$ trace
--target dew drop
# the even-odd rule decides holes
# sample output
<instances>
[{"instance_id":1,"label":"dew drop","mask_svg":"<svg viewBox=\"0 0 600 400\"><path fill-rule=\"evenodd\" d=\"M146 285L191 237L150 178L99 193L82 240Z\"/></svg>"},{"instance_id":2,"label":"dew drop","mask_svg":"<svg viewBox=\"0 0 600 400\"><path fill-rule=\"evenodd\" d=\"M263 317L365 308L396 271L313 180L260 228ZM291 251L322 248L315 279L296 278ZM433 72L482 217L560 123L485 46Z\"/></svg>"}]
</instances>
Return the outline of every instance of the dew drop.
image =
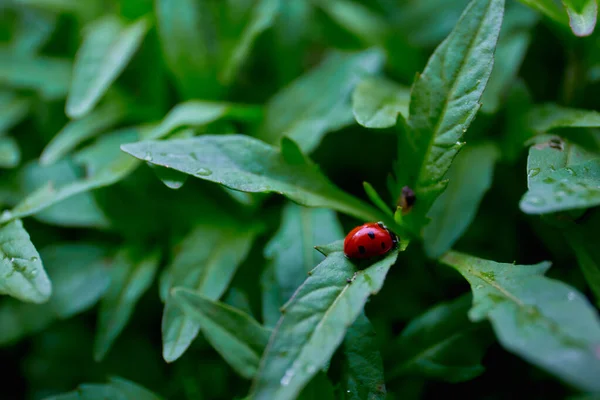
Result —
<instances>
[{"instance_id":1,"label":"dew drop","mask_svg":"<svg viewBox=\"0 0 600 400\"><path fill-rule=\"evenodd\" d=\"M478 290L480 290L484 288L484 286L480 284L481 285L477 285L476 288Z\"/></svg>"},{"instance_id":2,"label":"dew drop","mask_svg":"<svg viewBox=\"0 0 600 400\"><path fill-rule=\"evenodd\" d=\"M306 369L308 374L312 374L316 371L316 367L312 365L308 365Z\"/></svg>"},{"instance_id":3,"label":"dew drop","mask_svg":"<svg viewBox=\"0 0 600 400\"><path fill-rule=\"evenodd\" d=\"M537 176L540 172L540 169L538 168L533 168L528 171L528 177L533 177Z\"/></svg>"},{"instance_id":4,"label":"dew drop","mask_svg":"<svg viewBox=\"0 0 600 400\"><path fill-rule=\"evenodd\" d=\"M281 378L280 382L281 386L288 386L295 373L292 369L288 369L285 373L285 375Z\"/></svg>"},{"instance_id":5,"label":"dew drop","mask_svg":"<svg viewBox=\"0 0 600 400\"><path fill-rule=\"evenodd\" d=\"M28 270L28 274L30 278L34 278L38 275L38 271L37 269L33 269L29 271Z\"/></svg>"},{"instance_id":6,"label":"dew drop","mask_svg":"<svg viewBox=\"0 0 600 400\"><path fill-rule=\"evenodd\" d=\"M3 211L1 216L0 218L3 220L8 220L12 218L12 213L8 210L4 210L6 211Z\"/></svg>"},{"instance_id":7,"label":"dew drop","mask_svg":"<svg viewBox=\"0 0 600 400\"><path fill-rule=\"evenodd\" d=\"M212 173L213 172L209 169L205 168L199 168L195 173L195 175L202 176L210 176Z\"/></svg>"},{"instance_id":8,"label":"dew drop","mask_svg":"<svg viewBox=\"0 0 600 400\"><path fill-rule=\"evenodd\" d=\"M537 197L533 196L528 199L527 202L533 205L541 205L545 204L545 200L539 197Z\"/></svg>"},{"instance_id":9,"label":"dew drop","mask_svg":"<svg viewBox=\"0 0 600 400\"><path fill-rule=\"evenodd\" d=\"M152 159L153 159L151 154L149 153L151 152L146 152L144 159L146 161L152 161Z\"/></svg>"},{"instance_id":10,"label":"dew drop","mask_svg":"<svg viewBox=\"0 0 600 400\"><path fill-rule=\"evenodd\" d=\"M568 301L572 301L576 298L576 294L573 292L569 292L567 296L568 300Z\"/></svg>"}]
</instances>

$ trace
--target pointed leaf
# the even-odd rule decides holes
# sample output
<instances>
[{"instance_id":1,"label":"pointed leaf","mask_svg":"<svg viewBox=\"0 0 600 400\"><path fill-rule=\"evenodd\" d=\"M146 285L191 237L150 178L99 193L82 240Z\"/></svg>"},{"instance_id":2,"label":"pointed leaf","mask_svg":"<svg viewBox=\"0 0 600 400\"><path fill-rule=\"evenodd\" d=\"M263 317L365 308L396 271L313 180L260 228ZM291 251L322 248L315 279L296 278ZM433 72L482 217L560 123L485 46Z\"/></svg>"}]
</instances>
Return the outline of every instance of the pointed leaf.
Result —
<instances>
[{"instance_id":1,"label":"pointed leaf","mask_svg":"<svg viewBox=\"0 0 600 400\"><path fill-rule=\"evenodd\" d=\"M452 382L466 381L475 378L485 371L481 363L488 343L484 343L481 338L481 327L470 322L467 317L467 313L470 307L472 299L470 295L464 295L450 302L438 304L410 322L395 341L396 348L392 351L394 367L389 374L390 379L400 376L420 376Z\"/></svg>"},{"instance_id":2,"label":"pointed leaf","mask_svg":"<svg viewBox=\"0 0 600 400\"><path fill-rule=\"evenodd\" d=\"M534 265L519 265L498 263L455 252L449 252L441 258L442 262L456 269L469 281L473 294L473 307L469 313L470 319L474 321L489 319L500 342L506 349L582 390L600 393L600 382L597 378L600 374L600 319L597 312L582 294L572 287L562 282L542 276L551 265L547 261Z\"/></svg>"},{"instance_id":3,"label":"pointed leaf","mask_svg":"<svg viewBox=\"0 0 600 400\"><path fill-rule=\"evenodd\" d=\"M354 117L359 124L368 128L386 128L394 126L399 112L406 119L409 115L410 89L384 78L374 77L363 79L355 88L352 97L352 104Z\"/></svg>"},{"instance_id":4,"label":"pointed leaf","mask_svg":"<svg viewBox=\"0 0 600 400\"><path fill-rule=\"evenodd\" d=\"M444 177L454 157L462 146L460 140L474 118L479 108L479 103L494 64L494 53L503 17L504 0L473 0L466 9L452 32L435 51L424 70L413 86L411 93L409 125L411 129L399 138L398 162L395 169L398 187L410 186L415 192L417 201L411 212L403 218L417 234L426 222L425 216L434 201L445 188ZM393 196L399 195L399 189Z\"/></svg>"},{"instance_id":5,"label":"pointed leaf","mask_svg":"<svg viewBox=\"0 0 600 400\"><path fill-rule=\"evenodd\" d=\"M0 261L0 294L6 294L20 300L35 303L44 303L49 300L52 290L52 285L43 266L39 255L21 221L17 219L0 227L0 253L2 257Z\"/></svg>"},{"instance_id":6,"label":"pointed leaf","mask_svg":"<svg viewBox=\"0 0 600 400\"><path fill-rule=\"evenodd\" d=\"M528 115L528 121L530 128L538 132L547 132L559 128L600 127L600 113L596 111L563 107L555 104L548 103L537 106L530 111Z\"/></svg>"},{"instance_id":7,"label":"pointed leaf","mask_svg":"<svg viewBox=\"0 0 600 400\"><path fill-rule=\"evenodd\" d=\"M190 139L161 141L147 141L123 145L121 149L137 158L159 165L166 166L199 178L222 184L230 188L247 192L278 192L301 204L312 207L331 208L369 221L390 219L372 207L340 190L325 177L309 159L305 158L292 163L284 158L276 149L256 139L243 135L204 135L200 137Z\"/></svg>"},{"instance_id":8,"label":"pointed leaf","mask_svg":"<svg viewBox=\"0 0 600 400\"><path fill-rule=\"evenodd\" d=\"M391 210L370 183L366 182L363 182L363 187L367 195L373 204L374 204L383 212L391 216L393 215Z\"/></svg>"},{"instance_id":9,"label":"pointed leaf","mask_svg":"<svg viewBox=\"0 0 600 400\"><path fill-rule=\"evenodd\" d=\"M335 213L329 209L308 208L302 207L289 201L283 209L281 226L266 246L264 252L266 258L272 260L276 279L279 288L281 303L277 306L282 306L305 280L309 271L322 260L323 256L314 250L314 246L321 243L328 243L343 237L344 233Z\"/></svg>"},{"instance_id":10,"label":"pointed leaf","mask_svg":"<svg viewBox=\"0 0 600 400\"><path fill-rule=\"evenodd\" d=\"M0 168L12 168L17 167L21 159L21 152L16 141L11 137L0 137Z\"/></svg>"},{"instance_id":11,"label":"pointed leaf","mask_svg":"<svg viewBox=\"0 0 600 400\"><path fill-rule=\"evenodd\" d=\"M31 101L27 98L8 91L2 91L0 94L0 134L6 132L22 120L30 109Z\"/></svg>"},{"instance_id":12,"label":"pointed leaf","mask_svg":"<svg viewBox=\"0 0 600 400\"><path fill-rule=\"evenodd\" d=\"M47 397L43 400L99 400L103 399L120 400L161 400L161 398L144 387L133 382L119 377L111 377L108 384L82 384L74 391L60 395Z\"/></svg>"},{"instance_id":13,"label":"pointed leaf","mask_svg":"<svg viewBox=\"0 0 600 400\"><path fill-rule=\"evenodd\" d=\"M562 0L569 16L569 24L573 32L577 36L590 36L593 32L597 21L598 7L597 0Z\"/></svg>"},{"instance_id":14,"label":"pointed leaf","mask_svg":"<svg viewBox=\"0 0 600 400\"><path fill-rule=\"evenodd\" d=\"M348 328L360 314L369 296L376 293L381 289L387 272L398 256L398 252L394 251L364 270L358 271L355 280L351 283L347 283L346 279L351 278L356 270L354 264L346 258L342 252L332 253L312 271L312 273L285 306L285 311L274 331L261 361L260 368L252 386L251 395L254 400L275 399L283 400L296 398L309 381L328 361L341 343Z\"/></svg>"},{"instance_id":15,"label":"pointed leaf","mask_svg":"<svg viewBox=\"0 0 600 400\"><path fill-rule=\"evenodd\" d=\"M475 217L482 198L491 186L494 166L499 154L497 147L491 143L468 147L457 156L446 176L449 181L447 189L437 198L427 216L432 220L424 229L423 237L425 251L430 258L437 258L452 247L455 242L459 239L469 226Z\"/></svg>"},{"instance_id":16,"label":"pointed leaf","mask_svg":"<svg viewBox=\"0 0 600 400\"><path fill-rule=\"evenodd\" d=\"M258 367L260 357L268 343L270 331L264 328L248 315L223 303L213 301L191 290L183 288L175 288L171 292L175 305L182 309L185 315L197 322L205 337L234 370L244 377L249 379L253 377Z\"/></svg>"},{"instance_id":17,"label":"pointed leaf","mask_svg":"<svg viewBox=\"0 0 600 400\"><path fill-rule=\"evenodd\" d=\"M366 45L377 45L382 43L389 28L386 20L381 16L359 2L347 0L322 0L320 1L314 1L315 5L320 7L327 13L330 18L362 40Z\"/></svg>"},{"instance_id":18,"label":"pointed leaf","mask_svg":"<svg viewBox=\"0 0 600 400\"><path fill-rule=\"evenodd\" d=\"M221 297L229 285L239 265L245 258L258 231L257 227L246 227L242 229L234 223L223 220L218 228L212 224L200 225L183 243L178 257L169 268L169 275L165 277L161 283L163 295L172 287L183 287L191 289L210 300L216 300ZM163 357L168 363L177 360L188 348L199 332L201 325L197 320L189 318L173 303L171 298L167 296L162 321Z\"/></svg>"},{"instance_id":19,"label":"pointed leaf","mask_svg":"<svg viewBox=\"0 0 600 400\"><path fill-rule=\"evenodd\" d=\"M148 290L154 279L160 260L160 253L156 251L137 262L132 259L132 255L124 251L116 256L117 260L111 268L110 288L102 300L98 317L98 325L94 348L94 357L96 361L102 360L116 339L123 330L131 316L137 303L143 294Z\"/></svg>"},{"instance_id":20,"label":"pointed leaf","mask_svg":"<svg viewBox=\"0 0 600 400\"><path fill-rule=\"evenodd\" d=\"M569 22L567 14L557 1L553 0L518 0L522 3L541 13L546 16L564 26L568 26Z\"/></svg>"},{"instance_id":21,"label":"pointed leaf","mask_svg":"<svg viewBox=\"0 0 600 400\"><path fill-rule=\"evenodd\" d=\"M356 400L366 399L373 400L384 400L386 396L385 380L382 359L378 345L375 339L375 332L373 327L363 312L361 313L353 324L349 329L344 340L344 380L343 384L345 388L343 394L343 399Z\"/></svg>"},{"instance_id":22,"label":"pointed leaf","mask_svg":"<svg viewBox=\"0 0 600 400\"><path fill-rule=\"evenodd\" d=\"M279 142L282 137L288 137L295 141L304 152L310 152L316 148L325 134L351 124L353 120L351 102L351 94L357 84L366 76L372 75L381 69L383 61L383 55L380 51L372 49L357 53L332 53L318 66L304 75L298 78L278 93L267 103L265 113L265 122L258 137L267 142L274 144ZM315 93L319 94L316 98Z\"/></svg>"},{"instance_id":23,"label":"pointed leaf","mask_svg":"<svg viewBox=\"0 0 600 400\"><path fill-rule=\"evenodd\" d=\"M126 25L114 15L109 15L93 22L86 28L84 40L75 57L73 76L66 105L66 113L71 118L79 118L91 111L116 79L122 72L141 43L150 26L149 22L146 18L142 18L130 24Z\"/></svg>"}]
</instances>

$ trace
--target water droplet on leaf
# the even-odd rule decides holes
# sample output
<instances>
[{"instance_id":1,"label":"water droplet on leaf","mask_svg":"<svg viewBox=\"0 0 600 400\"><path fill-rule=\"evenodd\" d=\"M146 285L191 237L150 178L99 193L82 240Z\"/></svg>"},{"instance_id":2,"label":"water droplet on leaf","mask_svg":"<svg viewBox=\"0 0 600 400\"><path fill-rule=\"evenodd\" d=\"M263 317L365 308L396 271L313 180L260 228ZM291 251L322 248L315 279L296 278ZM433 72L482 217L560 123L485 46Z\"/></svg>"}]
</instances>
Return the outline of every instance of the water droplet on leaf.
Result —
<instances>
[{"instance_id":1,"label":"water droplet on leaf","mask_svg":"<svg viewBox=\"0 0 600 400\"><path fill-rule=\"evenodd\" d=\"M212 173L213 172L209 169L205 168L199 168L195 173L195 175L202 176L210 176Z\"/></svg>"},{"instance_id":2,"label":"water droplet on leaf","mask_svg":"<svg viewBox=\"0 0 600 400\"><path fill-rule=\"evenodd\" d=\"M540 169L538 168L533 168L528 171L528 177L534 177L540 173Z\"/></svg>"},{"instance_id":3,"label":"water droplet on leaf","mask_svg":"<svg viewBox=\"0 0 600 400\"><path fill-rule=\"evenodd\" d=\"M151 154L148 152L146 152L144 159L146 161L152 161L152 159L153 159Z\"/></svg>"},{"instance_id":4,"label":"water droplet on leaf","mask_svg":"<svg viewBox=\"0 0 600 400\"><path fill-rule=\"evenodd\" d=\"M527 202L533 205L541 205L545 204L545 200L544 199L539 197L533 196L528 199Z\"/></svg>"},{"instance_id":5,"label":"water droplet on leaf","mask_svg":"<svg viewBox=\"0 0 600 400\"><path fill-rule=\"evenodd\" d=\"M569 292L567 296L567 297L569 301L573 301L576 297L576 294L573 292Z\"/></svg>"}]
</instances>

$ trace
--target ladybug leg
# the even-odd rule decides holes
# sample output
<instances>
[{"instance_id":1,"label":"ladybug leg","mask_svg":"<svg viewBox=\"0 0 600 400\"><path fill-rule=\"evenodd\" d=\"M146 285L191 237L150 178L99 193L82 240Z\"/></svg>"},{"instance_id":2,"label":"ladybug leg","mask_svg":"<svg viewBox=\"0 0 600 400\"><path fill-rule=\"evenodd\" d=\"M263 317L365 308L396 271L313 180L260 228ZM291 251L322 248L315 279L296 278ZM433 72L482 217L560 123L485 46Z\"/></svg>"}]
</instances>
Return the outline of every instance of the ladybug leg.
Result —
<instances>
[{"instance_id":1,"label":"ladybug leg","mask_svg":"<svg viewBox=\"0 0 600 400\"><path fill-rule=\"evenodd\" d=\"M350 284L356 279L358 272L357 270L353 275L352 278L347 278L346 280L348 284Z\"/></svg>"}]
</instances>

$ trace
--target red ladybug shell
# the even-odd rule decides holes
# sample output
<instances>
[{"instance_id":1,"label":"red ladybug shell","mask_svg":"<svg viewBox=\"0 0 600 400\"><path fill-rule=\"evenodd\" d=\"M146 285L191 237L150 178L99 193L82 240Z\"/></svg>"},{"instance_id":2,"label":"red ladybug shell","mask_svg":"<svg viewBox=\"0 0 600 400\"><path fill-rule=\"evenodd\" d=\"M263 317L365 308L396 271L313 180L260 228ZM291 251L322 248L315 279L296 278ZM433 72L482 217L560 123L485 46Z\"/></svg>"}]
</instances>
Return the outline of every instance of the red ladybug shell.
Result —
<instances>
[{"instance_id":1,"label":"red ladybug shell","mask_svg":"<svg viewBox=\"0 0 600 400\"><path fill-rule=\"evenodd\" d=\"M390 232L382 223L367 223L353 229L346 237L344 241L344 253L348 258L363 259L369 258L387 253L395 246L396 242L395 235Z\"/></svg>"}]
</instances>

